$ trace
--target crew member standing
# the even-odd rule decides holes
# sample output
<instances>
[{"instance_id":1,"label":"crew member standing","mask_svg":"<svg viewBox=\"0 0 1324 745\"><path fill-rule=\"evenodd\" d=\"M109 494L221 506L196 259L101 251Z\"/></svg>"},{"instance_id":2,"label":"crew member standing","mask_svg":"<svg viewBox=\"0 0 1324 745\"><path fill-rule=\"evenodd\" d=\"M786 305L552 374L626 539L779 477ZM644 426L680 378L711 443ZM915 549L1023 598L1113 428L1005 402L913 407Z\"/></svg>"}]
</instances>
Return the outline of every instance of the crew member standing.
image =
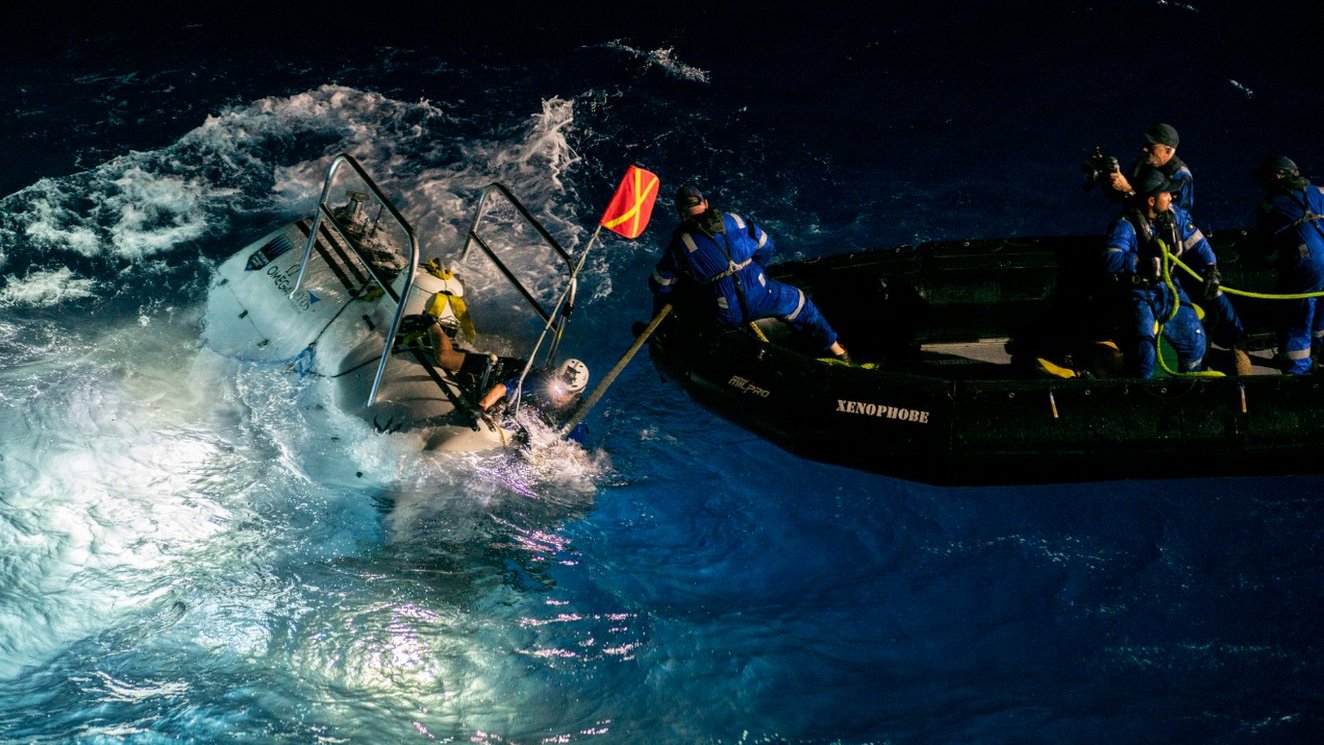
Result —
<instances>
[{"instance_id":1,"label":"crew member standing","mask_svg":"<svg viewBox=\"0 0 1324 745\"><path fill-rule=\"evenodd\" d=\"M684 289L708 302L715 317L721 324L732 327L763 318L776 317L806 336L821 354L849 362L849 356L838 340L836 333L809 298L799 289L767 277L763 268L775 249L772 239L760 228L739 215L712 208L698 189L685 184L676 193L674 203L682 222L674 232L667 248L658 262L649 282L657 306L671 301L677 289Z\"/></svg>"},{"instance_id":2,"label":"crew member standing","mask_svg":"<svg viewBox=\"0 0 1324 745\"><path fill-rule=\"evenodd\" d=\"M1264 246L1278 261L1280 291L1289 294L1319 292L1324 289L1324 187L1314 186L1302 176L1296 164L1286 157L1278 156L1268 160L1257 174L1263 181L1265 193L1257 211L1257 226ZM1324 341L1324 315L1316 298L1280 301L1284 308L1279 327L1279 349L1286 362L1285 373L1301 375L1311 372L1313 355Z\"/></svg>"}]
</instances>

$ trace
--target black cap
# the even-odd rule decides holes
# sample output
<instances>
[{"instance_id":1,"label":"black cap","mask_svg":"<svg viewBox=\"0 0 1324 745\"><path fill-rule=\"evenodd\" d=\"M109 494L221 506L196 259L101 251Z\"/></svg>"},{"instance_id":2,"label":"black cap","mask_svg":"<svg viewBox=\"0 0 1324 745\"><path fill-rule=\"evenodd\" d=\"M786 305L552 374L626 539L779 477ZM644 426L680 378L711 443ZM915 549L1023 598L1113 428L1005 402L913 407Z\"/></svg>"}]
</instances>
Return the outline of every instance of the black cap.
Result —
<instances>
[{"instance_id":1,"label":"black cap","mask_svg":"<svg viewBox=\"0 0 1324 745\"><path fill-rule=\"evenodd\" d=\"M674 200L675 207L679 210L686 211L691 207L701 204L705 199L701 192L695 186L688 184L680 186L675 195Z\"/></svg>"},{"instance_id":2,"label":"black cap","mask_svg":"<svg viewBox=\"0 0 1324 745\"><path fill-rule=\"evenodd\" d=\"M1159 123L1154 125L1143 134L1146 141L1152 144L1160 144L1177 149L1179 142L1179 137L1175 128L1168 124L1164 123Z\"/></svg>"},{"instance_id":3,"label":"black cap","mask_svg":"<svg viewBox=\"0 0 1324 745\"><path fill-rule=\"evenodd\" d=\"M1176 185L1168 179L1162 171L1154 168L1146 168L1135 180L1133 187L1137 197L1144 198L1163 192L1176 192Z\"/></svg>"},{"instance_id":4,"label":"black cap","mask_svg":"<svg viewBox=\"0 0 1324 745\"><path fill-rule=\"evenodd\" d=\"M1290 159L1285 156L1280 155L1271 157L1264 162L1260 169L1250 175L1267 178L1277 175L1292 176L1300 176L1300 171L1296 164Z\"/></svg>"}]
</instances>

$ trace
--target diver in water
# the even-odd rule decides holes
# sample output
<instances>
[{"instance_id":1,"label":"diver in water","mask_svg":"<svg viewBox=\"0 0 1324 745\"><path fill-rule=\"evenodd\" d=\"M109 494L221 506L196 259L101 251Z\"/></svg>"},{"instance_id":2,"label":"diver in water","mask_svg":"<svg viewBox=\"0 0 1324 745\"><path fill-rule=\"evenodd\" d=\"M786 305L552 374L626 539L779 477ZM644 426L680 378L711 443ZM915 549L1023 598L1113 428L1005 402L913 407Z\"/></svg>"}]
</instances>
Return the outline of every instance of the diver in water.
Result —
<instances>
[{"instance_id":1,"label":"diver in water","mask_svg":"<svg viewBox=\"0 0 1324 745\"><path fill-rule=\"evenodd\" d=\"M485 415L497 415L509 410L514 406L518 395L520 405L532 407L550 426L557 427L574 413L580 403L589 379L589 370L584 362L573 358L567 360L554 370L544 369L527 376L521 387L519 375L497 384L488 390L479 402L478 407ZM582 421L566 436L582 444L587 433Z\"/></svg>"}]
</instances>

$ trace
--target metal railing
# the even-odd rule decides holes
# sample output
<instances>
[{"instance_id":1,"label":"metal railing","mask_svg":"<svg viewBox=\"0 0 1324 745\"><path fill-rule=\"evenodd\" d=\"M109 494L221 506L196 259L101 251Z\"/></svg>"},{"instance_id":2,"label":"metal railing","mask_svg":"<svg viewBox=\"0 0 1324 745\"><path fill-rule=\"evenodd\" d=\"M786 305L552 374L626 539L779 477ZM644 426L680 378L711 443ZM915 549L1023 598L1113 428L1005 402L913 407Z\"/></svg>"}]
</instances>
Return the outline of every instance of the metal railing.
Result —
<instances>
[{"instance_id":1,"label":"metal railing","mask_svg":"<svg viewBox=\"0 0 1324 745\"><path fill-rule=\"evenodd\" d=\"M499 183L490 183L483 191L473 220L469 229L459 260L462 264L472 247L477 244L512 285L518 289L526 302L546 324L553 326L556 330L546 356L547 361L553 359L568 315L563 309L564 305L560 302L550 309L530 291L492 247L479 233L479 228L486 213L490 197L496 194L512 206L523 220L536 230L541 239L566 265L573 286L574 263L569 254L524 206L507 187ZM531 364L537 352L536 345L528 358ZM569 292L573 298L573 289Z\"/></svg>"},{"instance_id":2,"label":"metal railing","mask_svg":"<svg viewBox=\"0 0 1324 745\"><path fill-rule=\"evenodd\" d=\"M383 350L366 405L371 406L376 400L405 306L401 299L409 297L419 260L418 240L411 225L398 211L357 161L345 152L334 158L328 169L301 261L298 276L290 293L291 297L300 289L324 216L328 225L333 229L361 264L366 268L372 281L398 305L387 333ZM346 235L327 202L338 171L345 164L350 166L381 205L402 229L409 242L409 253L405 270L405 281L400 293L396 293L388 280L380 275L373 262L367 260L359 253L356 240Z\"/></svg>"}]
</instances>

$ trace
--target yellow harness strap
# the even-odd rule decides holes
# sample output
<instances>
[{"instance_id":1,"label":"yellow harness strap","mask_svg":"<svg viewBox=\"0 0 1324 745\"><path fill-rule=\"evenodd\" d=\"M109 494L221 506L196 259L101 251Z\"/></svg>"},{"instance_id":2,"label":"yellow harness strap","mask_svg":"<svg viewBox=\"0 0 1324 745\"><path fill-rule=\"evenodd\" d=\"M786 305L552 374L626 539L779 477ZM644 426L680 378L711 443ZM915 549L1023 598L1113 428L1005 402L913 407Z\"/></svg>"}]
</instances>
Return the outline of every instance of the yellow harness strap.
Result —
<instances>
[{"instance_id":1,"label":"yellow harness strap","mask_svg":"<svg viewBox=\"0 0 1324 745\"><path fill-rule=\"evenodd\" d=\"M443 290L433 295L428 301L423 311L436 319L440 319L448 305L459 323L460 327L466 338L472 340L476 338L476 330L467 309L467 305L462 297ZM434 258L424 264L430 274L446 282L456 279L451 271L442 267L438 260Z\"/></svg>"}]
</instances>

